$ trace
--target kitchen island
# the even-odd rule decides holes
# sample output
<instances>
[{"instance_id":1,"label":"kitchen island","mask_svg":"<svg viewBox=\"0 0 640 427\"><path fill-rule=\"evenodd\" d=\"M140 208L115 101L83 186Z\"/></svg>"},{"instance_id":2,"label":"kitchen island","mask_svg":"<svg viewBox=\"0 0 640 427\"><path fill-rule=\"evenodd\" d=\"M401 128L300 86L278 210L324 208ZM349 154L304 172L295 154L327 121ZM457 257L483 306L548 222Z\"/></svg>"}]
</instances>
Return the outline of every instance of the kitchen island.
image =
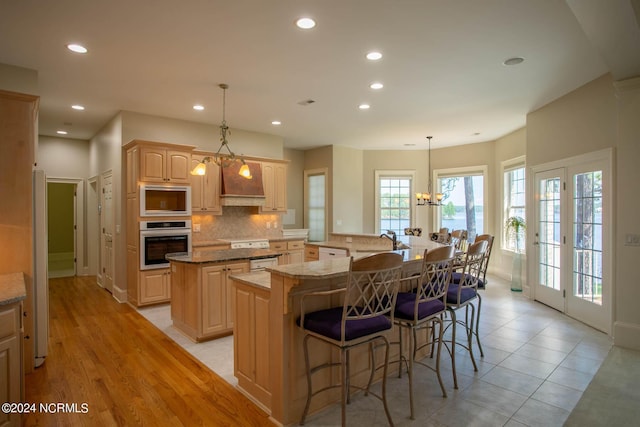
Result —
<instances>
[{"instance_id":1,"label":"kitchen island","mask_svg":"<svg viewBox=\"0 0 640 427\"><path fill-rule=\"evenodd\" d=\"M170 261L171 284L171 315L173 326L193 341L198 342L229 335L233 332L234 318L234 295L229 275L250 272L250 261L278 257L279 253L264 249L223 249L218 250L168 254L165 258Z\"/></svg>"},{"instance_id":2,"label":"kitchen island","mask_svg":"<svg viewBox=\"0 0 640 427\"><path fill-rule=\"evenodd\" d=\"M235 283L234 362L234 373L238 381L238 387L267 411L276 423L287 425L298 423L304 408L307 392L304 356L302 349L303 333L295 323L301 312L300 303L302 295L311 291L343 288L346 284L349 262L348 257L272 267L261 273L234 274L229 277ZM408 276L420 271L424 249L437 247L441 245L424 238L409 249L396 251L404 256L403 275ZM351 351L351 380L353 384L367 384L371 360L365 347ZM310 342L311 363L315 365L323 361L336 361L338 356L328 346ZM340 400L338 388L317 396L312 400L310 413L316 412ZM341 304L335 299L326 301L322 299L305 304L308 310L317 310ZM315 387L323 387L331 380L335 383L337 374L334 372L323 377L318 373L314 378ZM391 360L398 359L398 347L392 345ZM391 341L397 341L398 333L395 328L391 336ZM356 258L368 255L363 252L352 255ZM381 349L375 360L383 360Z\"/></svg>"}]
</instances>

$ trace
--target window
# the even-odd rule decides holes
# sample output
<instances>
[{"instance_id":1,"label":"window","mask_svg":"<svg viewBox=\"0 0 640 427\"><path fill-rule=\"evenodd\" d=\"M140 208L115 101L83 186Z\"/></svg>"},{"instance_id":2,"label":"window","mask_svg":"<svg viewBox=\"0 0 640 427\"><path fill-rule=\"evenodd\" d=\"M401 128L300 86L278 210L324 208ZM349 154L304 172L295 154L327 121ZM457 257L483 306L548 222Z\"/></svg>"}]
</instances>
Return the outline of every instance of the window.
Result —
<instances>
[{"instance_id":1,"label":"window","mask_svg":"<svg viewBox=\"0 0 640 427\"><path fill-rule=\"evenodd\" d=\"M486 218L484 200L487 170L486 166L470 167L435 171L437 190L443 194L442 206L436 216L436 230L445 227L450 231L462 229L468 231L470 241L474 239L476 235L483 234L486 228L485 223Z\"/></svg>"},{"instance_id":2,"label":"window","mask_svg":"<svg viewBox=\"0 0 640 427\"><path fill-rule=\"evenodd\" d=\"M377 232L383 233L389 230L393 231L399 235L404 234L404 229L412 226L414 216L412 200L413 189L414 173L405 171L376 171L376 220Z\"/></svg>"},{"instance_id":3,"label":"window","mask_svg":"<svg viewBox=\"0 0 640 427\"><path fill-rule=\"evenodd\" d=\"M507 219L513 217L519 217L526 220L525 211L525 168L521 161L514 162L512 161L503 163L503 175L504 201L503 224L506 223ZM520 230L517 235L511 232L507 232L506 226L504 228L503 243L503 249L507 250L524 252L525 246L525 239L526 233L524 229Z\"/></svg>"},{"instance_id":4,"label":"window","mask_svg":"<svg viewBox=\"0 0 640 427\"><path fill-rule=\"evenodd\" d=\"M306 206L305 225L309 230L308 241L326 241L326 170L315 170L305 171L305 198Z\"/></svg>"}]
</instances>

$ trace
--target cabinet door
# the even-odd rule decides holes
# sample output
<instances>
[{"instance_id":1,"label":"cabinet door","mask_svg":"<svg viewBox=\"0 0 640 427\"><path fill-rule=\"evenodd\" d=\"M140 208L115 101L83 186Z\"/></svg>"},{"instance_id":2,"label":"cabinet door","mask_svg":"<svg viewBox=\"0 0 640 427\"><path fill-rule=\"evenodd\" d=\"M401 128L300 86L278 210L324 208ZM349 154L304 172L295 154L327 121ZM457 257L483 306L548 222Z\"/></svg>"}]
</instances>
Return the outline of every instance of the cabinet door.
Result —
<instances>
[{"instance_id":1,"label":"cabinet door","mask_svg":"<svg viewBox=\"0 0 640 427\"><path fill-rule=\"evenodd\" d=\"M235 292L236 310L244 315L238 317L238 323L234 327L234 373L237 378L242 377L252 383L256 380L253 367L255 363L255 356L254 337L256 332L254 326L253 292L251 292L244 286L237 288Z\"/></svg>"},{"instance_id":2,"label":"cabinet door","mask_svg":"<svg viewBox=\"0 0 640 427\"><path fill-rule=\"evenodd\" d=\"M22 371L21 337L20 336L21 304L17 303L0 309L0 400L2 403L9 402L17 403L22 401L21 396L23 369ZM3 411L0 415L0 425L20 425L20 415L15 413L13 414L7 414Z\"/></svg>"},{"instance_id":3,"label":"cabinet door","mask_svg":"<svg viewBox=\"0 0 640 427\"><path fill-rule=\"evenodd\" d=\"M204 208L203 202L203 198L204 180L205 176L195 175L190 175L191 193L192 211L200 211ZM194 168L199 164L202 159L203 155L192 155L191 162L190 166L192 170Z\"/></svg>"},{"instance_id":4,"label":"cabinet door","mask_svg":"<svg viewBox=\"0 0 640 427\"><path fill-rule=\"evenodd\" d=\"M221 167L210 161L207 165L207 171L204 180L204 184L202 196L203 196L203 208L209 213L218 214L222 214L222 207L220 201L220 168Z\"/></svg>"},{"instance_id":5,"label":"cabinet door","mask_svg":"<svg viewBox=\"0 0 640 427\"><path fill-rule=\"evenodd\" d=\"M263 183L265 195L265 202L261 209L264 212L286 212L286 164L278 163L263 162L262 165Z\"/></svg>"},{"instance_id":6,"label":"cabinet door","mask_svg":"<svg viewBox=\"0 0 640 427\"><path fill-rule=\"evenodd\" d=\"M226 267L222 265L217 266L202 267L202 293L201 310L202 314L201 335L206 335L222 331L227 328L226 323L227 316L226 291Z\"/></svg>"},{"instance_id":7,"label":"cabinet door","mask_svg":"<svg viewBox=\"0 0 640 427\"><path fill-rule=\"evenodd\" d=\"M166 150L166 166L165 177L167 181L174 183L189 183L191 160L191 154L187 152L171 150Z\"/></svg>"},{"instance_id":8,"label":"cabinet door","mask_svg":"<svg viewBox=\"0 0 640 427\"><path fill-rule=\"evenodd\" d=\"M170 275L168 267L167 269L162 269L150 270L141 272L140 289L140 298L139 305L170 301Z\"/></svg>"},{"instance_id":9,"label":"cabinet door","mask_svg":"<svg viewBox=\"0 0 640 427\"><path fill-rule=\"evenodd\" d=\"M256 291L254 298L255 322L254 326L255 330L255 349L254 351L255 357L254 361L255 365L255 381L258 386L268 392L271 390L270 363L270 331L269 327L270 323L270 294L267 292Z\"/></svg>"},{"instance_id":10,"label":"cabinet door","mask_svg":"<svg viewBox=\"0 0 640 427\"><path fill-rule=\"evenodd\" d=\"M289 251L288 256L288 263L291 264L295 264L304 262L304 250L300 249L299 250L295 250Z\"/></svg>"},{"instance_id":11,"label":"cabinet door","mask_svg":"<svg viewBox=\"0 0 640 427\"><path fill-rule=\"evenodd\" d=\"M127 192L127 196L132 197L137 197L137 192L138 172L139 164L138 157L139 151L137 147L135 147L128 150L126 154L126 173L127 175L126 180Z\"/></svg>"},{"instance_id":12,"label":"cabinet door","mask_svg":"<svg viewBox=\"0 0 640 427\"><path fill-rule=\"evenodd\" d=\"M165 156L166 150L152 147L140 147L140 180L147 182L165 182L165 178L166 160Z\"/></svg>"},{"instance_id":13,"label":"cabinet door","mask_svg":"<svg viewBox=\"0 0 640 427\"><path fill-rule=\"evenodd\" d=\"M249 268L247 263L243 263L231 264L227 266L226 273L226 295L227 299L226 304L226 323L228 328L232 328L234 323L234 316L235 294L233 287L233 282L227 276L248 272Z\"/></svg>"}]
</instances>

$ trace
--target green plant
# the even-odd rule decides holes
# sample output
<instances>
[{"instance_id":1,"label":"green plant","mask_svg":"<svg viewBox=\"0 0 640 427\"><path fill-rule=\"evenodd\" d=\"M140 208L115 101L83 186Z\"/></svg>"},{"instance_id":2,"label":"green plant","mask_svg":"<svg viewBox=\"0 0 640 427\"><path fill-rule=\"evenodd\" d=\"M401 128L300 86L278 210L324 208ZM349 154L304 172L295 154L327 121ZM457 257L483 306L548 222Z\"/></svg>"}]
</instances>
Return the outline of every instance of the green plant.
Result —
<instances>
[{"instance_id":1,"label":"green plant","mask_svg":"<svg viewBox=\"0 0 640 427\"><path fill-rule=\"evenodd\" d=\"M507 219L505 224L506 230L508 235L511 235L515 237L516 245L516 252L520 252L520 242L522 234L520 233L526 229L526 225L525 221L522 217L518 216L512 216Z\"/></svg>"}]
</instances>

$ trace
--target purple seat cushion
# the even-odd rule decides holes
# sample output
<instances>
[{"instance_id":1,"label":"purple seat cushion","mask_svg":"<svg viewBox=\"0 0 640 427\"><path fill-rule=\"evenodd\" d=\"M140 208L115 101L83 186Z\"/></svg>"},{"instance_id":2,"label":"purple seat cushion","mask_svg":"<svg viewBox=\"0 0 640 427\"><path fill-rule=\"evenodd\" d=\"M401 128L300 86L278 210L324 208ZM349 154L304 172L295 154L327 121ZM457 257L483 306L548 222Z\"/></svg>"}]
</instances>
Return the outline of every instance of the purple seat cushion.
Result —
<instances>
[{"instance_id":1,"label":"purple seat cushion","mask_svg":"<svg viewBox=\"0 0 640 427\"><path fill-rule=\"evenodd\" d=\"M417 294L413 293L398 293L396 302L395 315L398 318L409 320L414 320L415 301ZM420 320L445 310L445 306L441 299L438 299L420 303L418 307L418 320Z\"/></svg>"},{"instance_id":2,"label":"purple seat cushion","mask_svg":"<svg viewBox=\"0 0 640 427\"><path fill-rule=\"evenodd\" d=\"M455 284L459 284L462 279L464 273L458 272L452 272L451 282ZM485 283L483 279L479 277L478 282L478 288L481 289L485 289Z\"/></svg>"},{"instance_id":3,"label":"purple seat cushion","mask_svg":"<svg viewBox=\"0 0 640 427\"><path fill-rule=\"evenodd\" d=\"M457 293L458 293L459 284L455 284L451 283L449 287L447 294L447 304L458 304L458 297ZM462 288L461 294L459 303L463 303L476 297L476 293L475 289L471 288Z\"/></svg>"},{"instance_id":4,"label":"purple seat cushion","mask_svg":"<svg viewBox=\"0 0 640 427\"><path fill-rule=\"evenodd\" d=\"M343 307L337 307L305 314L304 323L304 329L309 330L337 341L341 340L341 327ZM383 315L370 318L358 320L347 320L345 327L345 340L349 341L364 336L391 329L391 325L390 319ZM300 317L296 322L300 325Z\"/></svg>"}]
</instances>

